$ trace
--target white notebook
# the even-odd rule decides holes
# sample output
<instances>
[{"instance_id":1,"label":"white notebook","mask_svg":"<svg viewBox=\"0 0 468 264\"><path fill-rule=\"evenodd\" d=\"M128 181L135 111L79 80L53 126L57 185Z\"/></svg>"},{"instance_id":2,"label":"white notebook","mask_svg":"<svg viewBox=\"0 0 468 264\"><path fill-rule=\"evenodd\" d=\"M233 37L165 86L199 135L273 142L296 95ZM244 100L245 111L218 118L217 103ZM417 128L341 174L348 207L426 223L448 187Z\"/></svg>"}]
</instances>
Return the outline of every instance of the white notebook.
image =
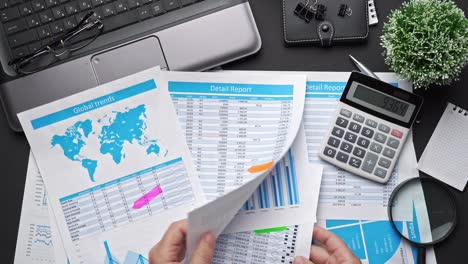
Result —
<instances>
[{"instance_id":1,"label":"white notebook","mask_svg":"<svg viewBox=\"0 0 468 264\"><path fill-rule=\"evenodd\" d=\"M444 182L461 191L463 191L468 180L468 111L448 102L448 105L439 122L433 134L420 159L418 166L419 170Z\"/></svg>"}]
</instances>

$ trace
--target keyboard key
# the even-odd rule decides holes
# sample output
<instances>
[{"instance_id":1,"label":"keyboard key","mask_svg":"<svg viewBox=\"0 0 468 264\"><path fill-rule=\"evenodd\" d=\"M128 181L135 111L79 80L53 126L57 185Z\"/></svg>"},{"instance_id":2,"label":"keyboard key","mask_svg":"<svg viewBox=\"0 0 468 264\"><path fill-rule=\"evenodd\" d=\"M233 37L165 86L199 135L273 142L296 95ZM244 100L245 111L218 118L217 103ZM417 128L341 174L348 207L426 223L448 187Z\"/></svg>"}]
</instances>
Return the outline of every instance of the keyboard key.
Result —
<instances>
[{"instance_id":1,"label":"keyboard key","mask_svg":"<svg viewBox=\"0 0 468 264\"><path fill-rule=\"evenodd\" d=\"M346 117L350 118L352 114L352 112L348 110L344 109L341 109L340 112L340 114Z\"/></svg>"},{"instance_id":2,"label":"keyboard key","mask_svg":"<svg viewBox=\"0 0 468 264\"><path fill-rule=\"evenodd\" d=\"M358 123L351 122L351 124L349 126L349 130L350 130L356 133L359 133L361 128L361 125L357 124Z\"/></svg>"},{"instance_id":3,"label":"keyboard key","mask_svg":"<svg viewBox=\"0 0 468 264\"><path fill-rule=\"evenodd\" d=\"M362 115L356 114L354 114L353 119L354 120L358 122L363 123L365 119Z\"/></svg>"},{"instance_id":4,"label":"keyboard key","mask_svg":"<svg viewBox=\"0 0 468 264\"><path fill-rule=\"evenodd\" d=\"M28 46L29 50L31 53L35 53L36 52L42 48L42 46L40 42L35 42L37 43L33 43Z\"/></svg>"},{"instance_id":5,"label":"keyboard key","mask_svg":"<svg viewBox=\"0 0 468 264\"><path fill-rule=\"evenodd\" d=\"M366 137L371 138L372 138L372 137L374 133L374 131L373 130L366 127L365 126L362 130L361 134Z\"/></svg>"},{"instance_id":6,"label":"keyboard key","mask_svg":"<svg viewBox=\"0 0 468 264\"><path fill-rule=\"evenodd\" d=\"M79 10L77 4L77 3L72 2L74 3L70 3L66 5L65 6L65 10L68 15L71 15L77 13Z\"/></svg>"},{"instance_id":7,"label":"keyboard key","mask_svg":"<svg viewBox=\"0 0 468 264\"><path fill-rule=\"evenodd\" d=\"M27 4L20 5L19 8L20 14L23 16L29 15L33 13L33 9L31 3L25 3Z\"/></svg>"},{"instance_id":8,"label":"keyboard key","mask_svg":"<svg viewBox=\"0 0 468 264\"><path fill-rule=\"evenodd\" d=\"M104 0L91 0L94 7L104 4Z\"/></svg>"},{"instance_id":9,"label":"keyboard key","mask_svg":"<svg viewBox=\"0 0 468 264\"><path fill-rule=\"evenodd\" d=\"M385 158L380 158L378 165L383 167L385 168L389 168L391 164L391 161Z\"/></svg>"},{"instance_id":10,"label":"keyboard key","mask_svg":"<svg viewBox=\"0 0 468 264\"><path fill-rule=\"evenodd\" d=\"M53 21L52 12L49 10L47 10L41 13L39 13L39 17L42 24L47 23Z\"/></svg>"},{"instance_id":11,"label":"keyboard key","mask_svg":"<svg viewBox=\"0 0 468 264\"><path fill-rule=\"evenodd\" d=\"M175 0L162 0L164 4L166 10L169 11L176 9L180 7L178 2Z\"/></svg>"},{"instance_id":12,"label":"keyboard key","mask_svg":"<svg viewBox=\"0 0 468 264\"><path fill-rule=\"evenodd\" d=\"M27 16L26 21L27 23L30 28L32 28L40 25L40 21L38 15L33 15L28 17Z\"/></svg>"},{"instance_id":13,"label":"keyboard key","mask_svg":"<svg viewBox=\"0 0 468 264\"><path fill-rule=\"evenodd\" d=\"M336 153L336 150L328 147L325 147L324 152L323 154L329 157L334 158Z\"/></svg>"},{"instance_id":14,"label":"keyboard key","mask_svg":"<svg viewBox=\"0 0 468 264\"><path fill-rule=\"evenodd\" d=\"M393 136L401 139L403 136L403 132L402 132L398 130L394 129L391 131L391 135Z\"/></svg>"},{"instance_id":15,"label":"keyboard key","mask_svg":"<svg viewBox=\"0 0 468 264\"><path fill-rule=\"evenodd\" d=\"M357 135L354 134L350 132L346 132L345 136L345 140L351 142L351 143L355 143L357 138Z\"/></svg>"},{"instance_id":16,"label":"keyboard key","mask_svg":"<svg viewBox=\"0 0 468 264\"><path fill-rule=\"evenodd\" d=\"M336 127L334 127L332 131L332 135L333 135L339 138L342 138L344 133L344 130L340 128Z\"/></svg>"},{"instance_id":17,"label":"keyboard key","mask_svg":"<svg viewBox=\"0 0 468 264\"><path fill-rule=\"evenodd\" d=\"M360 158L364 158L365 152L366 154L365 150L362 149L358 147L355 147L353 152L353 156L354 155Z\"/></svg>"},{"instance_id":18,"label":"keyboard key","mask_svg":"<svg viewBox=\"0 0 468 264\"><path fill-rule=\"evenodd\" d=\"M119 15L113 16L104 20L103 21L104 26L104 30L107 31L115 29L135 22L137 21L137 17L135 12L133 11L128 11L130 12L126 12Z\"/></svg>"},{"instance_id":19,"label":"keyboard key","mask_svg":"<svg viewBox=\"0 0 468 264\"><path fill-rule=\"evenodd\" d=\"M375 169L374 175L379 177L381 178L385 178L387 174L387 171L381 168L376 168L376 171Z\"/></svg>"},{"instance_id":20,"label":"keyboard key","mask_svg":"<svg viewBox=\"0 0 468 264\"><path fill-rule=\"evenodd\" d=\"M387 125L380 124L378 127L379 130L385 133L389 133L390 131L390 127L386 126Z\"/></svg>"},{"instance_id":21,"label":"keyboard key","mask_svg":"<svg viewBox=\"0 0 468 264\"><path fill-rule=\"evenodd\" d=\"M0 0L0 10L2 10L8 8L10 5L7 0Z\"/></svg>"},{"instance_id":22,"label":"keyboard key","mask_svg":"<svg viewBox=\"0 0 468 264\"><path fill-rule=\"evenodd\" d=\"M160 14L164 13L164 10L162 6L162 3L158 1L158 2L151 4L151 8L154 16L160 15Z\"/></svg>"},{"instance_id":23,"label":"keyboard key","mask_svg":"<svg viewBox=\"0 0 468 264\"><path fill-rule=\"evenodd\" d=\"M45 39L52 36L52 33L49 26L48 25L44 25L46 26L43 26L39 28L38 29L38 34L40 39Z\"/></svg>"},{"instance_id":24,"label":"keyboard key","mask_svg":"<svg viewBox=\"0 0 468 264\"><path fill-rule=\"evenodd\" d=\"M365 123L367 124L365 125L371 126L369 127L376 128L377 126L377 122L373 120L369 119L367 119Z\"/></svg>"},{"instance_id":25,"label":"keyboard key","mask_svg":"<svg viewBox=\"0 0 468 264\"><path fill-rule=\"evenodd\" d=\"M109 4L107 5L102 8L104 17L106 17L114 15L116 12L114 8L114 5L113 4Z\"/></svg>"},{"instance_id":26,"label":"keyboard key","mask_svg":"<svg viewBox=\"0 0 468 264\"><path fill-rule=\"evenodd\" d=\"M352 157L349 162L350 165L356 168L359 168L361 165L362 161L359 159Z\"/></svg>"},{"instance_id":27,"label":"keyboard key","mask_svg":"<svg viewBox=\"0 0 468 264\"><path fill-rule=\"evenodd\" d=\"M128 7L131 9L138 7L142 6L141 5L141 0L128 0Z\"/></svg>"},{"instance_id":28,"label":"keyboard key","mask_svg":"<svg viewBox=\"0 0 468 264\"><path fill-rule=\"evenodd\" d=\"M63 22L64 26L66 30L70 29L76 26L77 24L76 19L74 17L70 17L63 20Z\"/></svg>"},{"instance_id":29,"label":"keyboard key","mask_svg":"<svg viewBox=\"0 0 468 264\"><path fill-rule=\"evenodd\" d=\"M27 47L28 46L25 46L15 49L12 50L12 54L14 59L20 58L25 56L29 55L29 51Z\"/></svg>"},{"instance_id":30,"label":"keyboard key","mask_svg":"<svg viewBox=\"0 0 468 264\"><path fill-rule=\"evenodd\" d=\"M14 8L11 8L4 10L0 12L0 20L3 22L5 22L16 18L20 16L20 15L19 11L17 7L12 7Z\"/></svg>"},{"instance_id":31,"label":"keyboard key","mask_svg":"<svg viewBox=\"0 0 468 264\"><path fill-rule=\"evenodd\" d=\"M337 160L343 162L343 163L347 163L348 159L349 159L349 155L346 154L342 152L338 152L337 156L336 157Z\"/></svg>"},{"instance_id":32,"label":"keyboard key","mask_svg":"<svg viewBox=\"0 0 468 264\"><path fill-rule=\"evenodd\" d=\"M330 137L328 140L328 145L338 148L339 144L340 144L340 140L338 140L338 139L334 137Z\"/></svg>"},{"instance_id":33,"label":"keyboard key","mask_svg":"<svg viewBox=\"0 0 468 264\"><path fill-rule=\"evenodd\" d=\"M398 148L398 147L400 143L400 141L394 138L389 138L387 142L387 145L390 146L390 147L395 149Z\"/></svg>"},{"instance_id":34,"label":"keyboard key","mask_svg":"<svg viewBox=\"0 0 468 264\"><path fill-rule=\"evenodd\" d=\"M118 0L120 1L115 2L115 8L117 13L120 13L125 11L128 10L126 3L125 4L123 0Z\"/></svg>"},{"instance_id":35,"label":"keyboard key","mask_svg":"<svg viewBox=\"0 0 468 264\"><path fill-rule=\"evenodd\" d=\"M63 6L59 6L59 7L52 8L52 13L55 19L59 19L65 17L66 13L65 15L65 10Z\"/></svg>"},{"instance_id":36,"label":"keyboard key","mask_svg":"<svg viewBox=\"0 0 468 264\"><path fill-rule=\"evenodd\" d=\"M46 8L46 4L45 4L44 0L33 0L32 3L33 10L36 12L40 11Z\"/></svg>"},{"instance_id":37,"label":"keyboard key","mask_svg":"<svg viewBox=\"0 0 468 264\"><path fill-rule=\"evenodd\" d=\"M145 5L149 3L156 1L154 0L142 0L142 4Z\"/></svg>"},{"instance_id":38,"label":"keyboard key","mask_svg":"<svg viewBox=\"0 0 468 264\"><path fill-rule=\"evenodd\" d=\"M65 30L62 21L58 21L53 23L50 25L51 30L54 35L62 33Z\"/></svg>"},{"instance_id":39,"label":"keyboard key","mask_svg":"<svg viewBox=\"0 0 468 264\"><path fill-rule=\"evenodd\" d=\"M362 137L359 137L358 141L357 142L358 145L362 147L367 148L369 146L370 142L369 140Z\"/></svg>"},{"instance_id":40,"label":"keyboard key","mask_svg":"<svg viewBox=\"0 0 468 264\"><path fill-rule=\"evenodd\" d=\"M21 19L5 24L4 23L4 27L6 34L10 35L27 29L27 24L25 19Z\"/></svg>"},{"instance_id":41,"label":"keyboard key","mask_svg":"<svg viewBox=\"0 0 468 264\"><path fill-rule=\"evenodd\" d=\"M18 4L23 3L23 0L9 0L10 6L13 6Z\"/></svg>"},{"instance_id":42,"label":"keyboard key","mask_svg":"<svg viewBox=\"0 0 468 264\"><path fill-rule=\"evenodd\" d=\"M94 19L98 19L102 20L104 16L103 16L102 12L102 8L101 7L97 7L99 8L96 8L90 11L94 12L92 16Z\"/></svg>"},{"instance_id":43,"label":"keyboard key","mask_svg":"<svg viewBox=\"0 0 468 264\"><path fill-rule=\"evenodd\" d=\"M37 35L35 31L25 31L9 37L9 43L12 48L23 45L37 40Z\"/></svg>"},{"instance_id":44,"label":"keyboard key","mask_svg":"<svg viewBox=\"0 0 468 264\"><path fill-rule=\"evenodd\" d=\"M152 16L152 14L151 10L149 6L145 6L138 9L137 10L137 15L139 20L143 20L148 18Z\"/></svg>"},{"instance_id":45,"label":"keyboard key","mask_svg":"<svg viewBox=\"0 0 468 264\"><path fill-rule=\"evenodd\" d=\"M372 173L375 166L377 162L378 156L372 153L368 152L365 159L363 163L362 170L363 170L369 173Z\"/></svg>"},{"instance_id":46,"label":"keyboard key","mask_svg":"<svg viewBox=\"0 0 468 264\"><path fill-rule=\"evenodd\" d=\"M57 5L57 0L45 0L45 3L47 7L51 7Z\"/></svg>"},{"instance_id":47,"label":"keyboard key","mask_svg":"<svg viewBox=\"0 0 468 264\"><path fill-rule=\"evenodd\" d=\"M90 0L79 0L78 3L78 5L81 11L87 10L88 9L92 7L91 2Z\"/></svg>"},{"instance_id":48,"label":"keyboard key","mask_svg":"<svg viewBox=\"0 0 468 264\"><path fill-rule=\"evenodd\" d=\"M383 152L383 154L384 156L389 158L392 159L395 155L395 151L391 149L387 148L385 148Z\"/></svg>"},{"instance_id":49,"label":"keyboard key","mask_svg":"<svg viewBox=\"0 0 468 264\"><path fill-rule=\"evenodd\" d=\"M374 138L377 142L381 143L385 143L385 142L387 138L388 137L380 133L376 133L375 137Z\"/></svg>"},{"instance_id":50,"label":"keyboard key","mask_svg":"<svg viewBox=\"0 0 468 264\"><path fill-rule=\"evenodd\" d=\"M370 145L370 150L376 153L380 153L382 151L383 147L383 146L374 142Z\"/></svg>"},{"instance_id":51,"label":"keyboard key","mask_svg":"<svg viewBox=\"0 0 468 264\"><path fill-rule=\"evenodd\" d=\"M344 142L342 142L340 149L346 152L347 153L351 153L353 146L351 144Z\"/></svg>"},{"instance_id":52,"label":"keyboard key","mask_svg":"<svg viewBox=\"0 0 468 264\"><path fill-rule=\"evenodd\" d=\"M341 117L338 117L336 121L336 125L340 126L341 127L346 128L349 122L348 121L348 120Z\"/></svg>"}]
</instances>

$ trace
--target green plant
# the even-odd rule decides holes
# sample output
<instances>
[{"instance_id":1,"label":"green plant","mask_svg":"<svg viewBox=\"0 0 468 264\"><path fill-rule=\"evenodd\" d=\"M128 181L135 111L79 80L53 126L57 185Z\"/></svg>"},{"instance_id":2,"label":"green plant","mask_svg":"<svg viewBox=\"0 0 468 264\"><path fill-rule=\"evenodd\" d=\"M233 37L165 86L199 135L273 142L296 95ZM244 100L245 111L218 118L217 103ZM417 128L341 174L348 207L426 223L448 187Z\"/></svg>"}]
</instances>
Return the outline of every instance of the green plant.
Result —
<instances>
[{"instance_id":1,"label":"green plant","mask_svg":"<svg viewBox=\"0 0 468 264\"><path fill-rule=\"evenodd\" d=\"M414 83L415 88L427 87L432 84L441 85L446 85L455 80L468 60L468 20L461 9L456 6L451 0L412 0L403 4L401 8L393 11L389 16L389 22L384 24L383 35L381 39L381 44L384 49L385 62L391 69L399 74L404 78L410 80Z\"/></svg>"}]
</instances>

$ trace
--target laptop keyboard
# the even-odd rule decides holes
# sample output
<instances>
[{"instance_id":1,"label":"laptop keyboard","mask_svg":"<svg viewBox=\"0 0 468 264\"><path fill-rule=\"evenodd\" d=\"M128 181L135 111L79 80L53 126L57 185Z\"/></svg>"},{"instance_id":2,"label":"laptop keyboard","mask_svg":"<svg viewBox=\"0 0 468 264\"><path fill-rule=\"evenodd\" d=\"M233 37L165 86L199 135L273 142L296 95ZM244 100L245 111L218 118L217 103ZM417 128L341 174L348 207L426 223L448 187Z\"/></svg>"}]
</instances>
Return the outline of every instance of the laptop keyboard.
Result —
<instances>
[{"instance_id":1,"label":"laptop keyboard","mask_svg":"<svg viewBox=\"0 0 468 264\"><path fill-rule=\"evenodd\" d=\"M94 11L97 17L104 23L103 34L110 31L176 10L203 0L0 0L0 18L12 52L12 59L18 58L33 53L76 25L88 12ZM83 40L90 37L84 34L79 37Z\"/></svg>"}]
</instances>

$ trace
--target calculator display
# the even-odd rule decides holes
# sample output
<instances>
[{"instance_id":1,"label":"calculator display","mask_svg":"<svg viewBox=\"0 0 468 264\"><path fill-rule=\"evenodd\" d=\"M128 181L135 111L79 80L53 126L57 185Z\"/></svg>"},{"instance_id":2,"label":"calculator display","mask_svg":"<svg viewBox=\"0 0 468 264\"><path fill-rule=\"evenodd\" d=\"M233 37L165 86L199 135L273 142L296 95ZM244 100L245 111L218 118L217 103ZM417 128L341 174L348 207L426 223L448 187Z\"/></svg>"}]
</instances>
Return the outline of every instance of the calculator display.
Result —
<instances>
[{"instance_id":1,"label":"calculator display","mask_svg":"<svg viewBox=\"0 0 468 264\"><path fill-rule=\"evenodd\" d=\"M410 119L416 107L415 105L374 89L359 83L355 82L351 86L347 98L347 99L354 102L373 110L396 119L400 120L407 123Z\"/></svg>"}]
</instances>

